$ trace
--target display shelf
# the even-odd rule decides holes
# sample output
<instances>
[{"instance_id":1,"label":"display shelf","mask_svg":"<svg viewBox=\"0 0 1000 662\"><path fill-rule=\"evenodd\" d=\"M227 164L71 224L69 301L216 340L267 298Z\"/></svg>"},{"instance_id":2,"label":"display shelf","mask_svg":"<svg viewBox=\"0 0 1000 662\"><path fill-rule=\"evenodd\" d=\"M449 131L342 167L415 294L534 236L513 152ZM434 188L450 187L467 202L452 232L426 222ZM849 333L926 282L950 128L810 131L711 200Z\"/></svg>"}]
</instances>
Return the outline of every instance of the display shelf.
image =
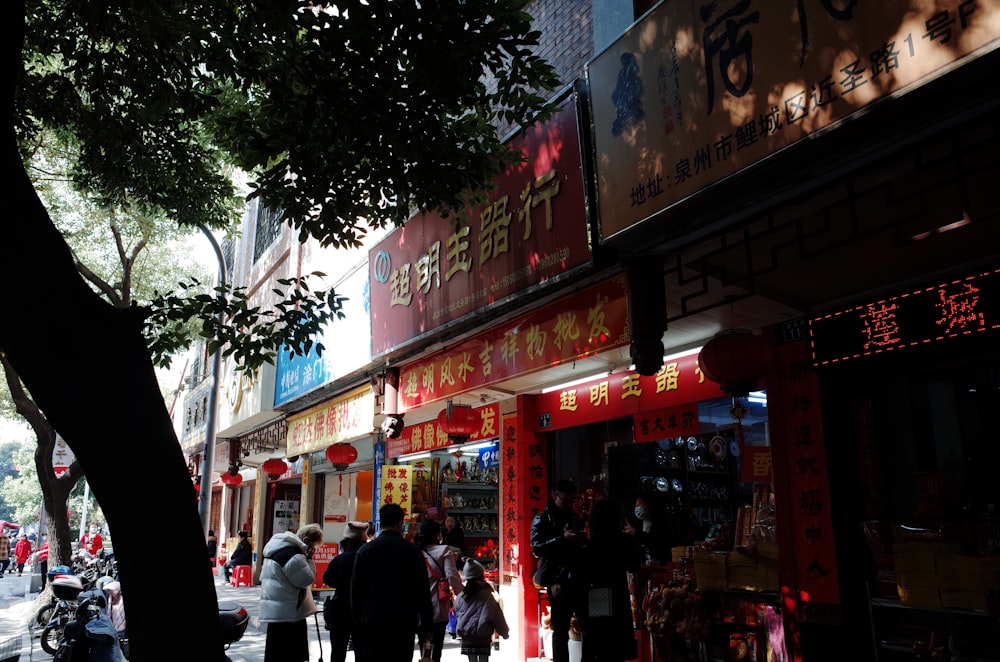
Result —
<instances>
[{"instance_id":1,"label":"display shelf","mask_svg":"<svg viewBox=\"0 0 1000 662\"><path fill-rule=\"evenodd\" d=\"M447 509L448 514L496 514L499 512L497 508L460 508L452 507Z\"/></svg>"}]
</instances>

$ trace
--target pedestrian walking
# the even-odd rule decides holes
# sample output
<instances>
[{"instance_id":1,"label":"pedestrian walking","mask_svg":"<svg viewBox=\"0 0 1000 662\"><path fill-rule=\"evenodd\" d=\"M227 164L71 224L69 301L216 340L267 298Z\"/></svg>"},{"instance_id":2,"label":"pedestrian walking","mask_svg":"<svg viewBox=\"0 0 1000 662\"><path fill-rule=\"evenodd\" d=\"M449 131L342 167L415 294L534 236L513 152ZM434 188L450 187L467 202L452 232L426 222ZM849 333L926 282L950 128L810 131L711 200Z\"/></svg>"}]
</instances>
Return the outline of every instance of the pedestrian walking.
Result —
<instances>
[{"instance_id":1,"label":"pedestrian walking","mask_svg":"<svg viewBox=\"0 0 1000 662\"><path fill-rule=\"evenodd\" d=\"M25 533L21 532L15 545L14 552L14 560L17 567L18 576L22 576L24 567L31 555L32 551L32 546Z\"/></svg>"},{"instance_id":2,"label":"pedestrian walking","mask_svg":"<svg viewBox=\"0 0 1000 662\"><path fill-rule=\"evenodd\" d=\"M404 512L398 504L390 503L382 506L379 511L379 519L382 529L377 538L362 546L356 553L351 588L351 608L358 634L355 640L355 659L359 662L410 662L413 657L415 636L420 633L421 643L430 641L433 618L431 602L428 596L427 570L423 555L418 547L404 538L403 531Z\"/></svg>"},{"instance_id":3,"label":"pedestrian walking","mask_svg":"<svg viewBox=\"0 0 1000 662\"><path fill-rule=\"evenodd\" d=\"M457 566L457 552L451 547L442 543L442 528L436 520L425 520L420 523L415 541L423 554L428 580L428 593L433 611L432 644L432 662L440 662L444 643L445 633L452 605L453 595L463 590L462 578Z\"/></svg>"},{"instance_id":4,"label":"pedestrian walking","mask_svg":"<svg viewBox=\"0 0 1000 662\"><path fill-rule=\"evenodd\" d=\"M483 566L473 559L465 563L464 572L466 583L464 589L456 596L454 609L457 619L457 631L462 640L461 653L467 655L470 662L487 662L491 653L493 636L495 632L505 639L509 638L509 628L500 604L495 595L492 585L485 581L485 571Z\"/></svg>"}]
</instances>

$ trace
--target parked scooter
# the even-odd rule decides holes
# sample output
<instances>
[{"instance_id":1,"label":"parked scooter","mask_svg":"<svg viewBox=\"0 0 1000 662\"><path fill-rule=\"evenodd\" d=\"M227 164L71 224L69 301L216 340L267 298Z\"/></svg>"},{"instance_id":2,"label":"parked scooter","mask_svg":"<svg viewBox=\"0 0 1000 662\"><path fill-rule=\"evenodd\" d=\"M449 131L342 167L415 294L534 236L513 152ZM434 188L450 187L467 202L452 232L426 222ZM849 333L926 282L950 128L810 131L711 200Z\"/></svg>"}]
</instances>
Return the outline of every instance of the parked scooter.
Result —
<instances>
[{"instance_id":1,"label":"parked scooter","mask_svg":"<svg viewBox=\"0 0 1000 662\"><path fill-rule=\"evenodd\" d=\"M64 631L67 625L73 618L77 608L77 598L84 588L81 578L77 576L57 574L50 580L53 594L57 600L43 610L47 616L41 633L40 644L43 650L50 655L55 655L64 636ZM40 611L39 616L44 612Z\"/></svg>"},{"instance_id":2,"label":"parked scooter","mask_svg":"<svg viewBox=\"0 0 1000 662\"><path fill-rule=\"evenodd\" d=\"M128 659L128 639L120 640L108 612L108 596L103 588L96 588L91 590L78 592L74 595L76 607L73 619L65 623L53 657L54 662L117 662ZM225 651L233 643L240 640L248 627L249 615L245 608L233 602L219 603L219 615ZM59 594L69 596L77 584L67 581L60 581L61 588ZM103 587L112 586L111 577L102 577L97 584Z\"/></svg>"}]
</instances>

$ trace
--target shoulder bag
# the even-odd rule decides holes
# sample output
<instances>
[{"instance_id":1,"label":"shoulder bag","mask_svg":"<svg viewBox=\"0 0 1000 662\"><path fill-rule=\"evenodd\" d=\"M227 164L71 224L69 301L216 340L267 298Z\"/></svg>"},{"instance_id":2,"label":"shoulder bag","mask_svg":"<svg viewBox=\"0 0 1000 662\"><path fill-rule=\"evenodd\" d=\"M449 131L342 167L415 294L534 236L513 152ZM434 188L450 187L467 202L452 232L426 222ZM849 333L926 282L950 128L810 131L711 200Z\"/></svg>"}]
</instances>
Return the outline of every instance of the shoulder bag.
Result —
<instances>
[{"instance_id":1,"label":"shoulder bag","mask_svg":"<svg viewBox=\"0 0 1000 662\"><path fill-rule=\"evenodd\" d=\"M439 573L436 585L437 598L442 601L450 601L452 597L451 588L443 568L439 562L435 558L435 564L439 568ZM430 556L425 550L424 555L427 566L433 577L434 571L428 560Z\"/></svg>"}]
</instances>

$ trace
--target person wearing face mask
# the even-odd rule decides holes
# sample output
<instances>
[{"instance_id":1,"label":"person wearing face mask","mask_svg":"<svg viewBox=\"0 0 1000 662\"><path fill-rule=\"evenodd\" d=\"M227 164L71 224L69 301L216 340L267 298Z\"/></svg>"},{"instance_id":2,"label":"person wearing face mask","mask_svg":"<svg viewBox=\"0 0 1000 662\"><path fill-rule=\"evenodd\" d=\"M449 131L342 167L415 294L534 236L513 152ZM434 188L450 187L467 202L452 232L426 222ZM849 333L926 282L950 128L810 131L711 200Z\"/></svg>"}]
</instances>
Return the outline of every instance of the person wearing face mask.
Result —
<instances>
[{"instance_id":1,"label":"person wearing face mask","mask_svg":"<svg viewBox=\"0 0 1000 662\"><path fill-rule=\"evenodd\" d=\"M669 524L662 514L657 502L651 497L647 495L639 495L635 500L633 516L629 518L625 528L625 532L635 536L647 563L668 563L672 560L671 555L671 532Z\"/></svg>"},{"instance_id":2,"label":"person wearing face mask","mask_svg":"<svg viewBox=\"0 0 1000 662\"><path fill-rule=\"evenodd\" d=\"M99 528L95 525L91 525L88 533L83 534L80 539L80 548L93 555L97 555L99 551L103 548L103 538L99 532Z\"/></svg>"}]
</instances>

